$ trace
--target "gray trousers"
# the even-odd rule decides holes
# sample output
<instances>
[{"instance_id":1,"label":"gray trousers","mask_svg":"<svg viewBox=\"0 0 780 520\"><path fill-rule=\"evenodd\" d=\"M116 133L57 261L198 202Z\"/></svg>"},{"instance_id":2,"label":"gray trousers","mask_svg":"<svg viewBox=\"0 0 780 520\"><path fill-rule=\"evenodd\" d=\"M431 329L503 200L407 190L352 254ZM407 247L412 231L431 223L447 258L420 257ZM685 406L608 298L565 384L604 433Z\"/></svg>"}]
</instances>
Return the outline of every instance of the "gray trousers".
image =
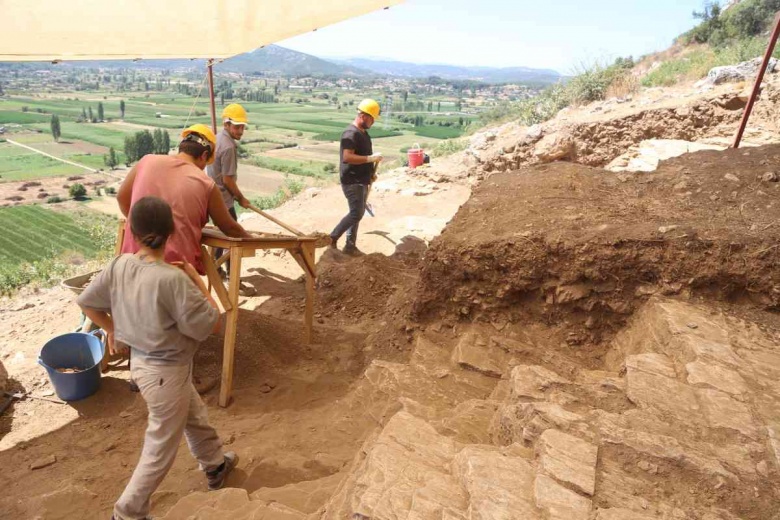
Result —
<instances>
[{"instance_id":1,"label":"gray trousers","mask_svg":"<svg viewBox=\"0 0 780 520\"><path fill-rule=\"evenodd\" d=\"M115 518L122 520L135 520L147 518L151 507L150 499L172 466L183 434L193 456L197 460L202 471L211 471L220 466L224 460L221 441L217 433L208 423L207 410L192 383L192 365L176 366L155 366L146 364L141 360L135 357L131 371L132 377L138 385L148 408L148 423L140 459L124 491L114 507Z\"/></svg>"},{"instance_id":2,"label":"gray trousers","mask_svg":"<svg viewBox=\"0 0 780 520\"><path fill-rule=\"evenodd\" d=\"M349 212L334 229L330 235L334 245L342 235L346 232L346 247L356 247L356 243L359 224L364 215L366 207L366 201L368 193L368 186L360 184L347 184L342 186L343 193L347 199L349 208Z\"/></svg>"}]
</instances>

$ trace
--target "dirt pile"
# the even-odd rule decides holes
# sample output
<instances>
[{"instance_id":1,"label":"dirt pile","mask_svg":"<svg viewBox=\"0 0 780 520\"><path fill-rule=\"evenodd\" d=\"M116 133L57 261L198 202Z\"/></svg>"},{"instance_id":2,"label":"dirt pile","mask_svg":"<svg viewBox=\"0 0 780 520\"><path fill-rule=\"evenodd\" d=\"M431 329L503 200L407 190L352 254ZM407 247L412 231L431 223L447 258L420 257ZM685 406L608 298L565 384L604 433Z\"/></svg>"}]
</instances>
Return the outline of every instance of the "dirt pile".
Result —
<instances>
[{"instance_id":1,"label":"dirt pile","mask_svg":"<svg viewBox=\"0 0 780 520\"><path fill-rule=\"evenodd\" d=\"M639 304L654 294L709 295L721 300L746 301L772 311L780 307L780 276L776 267L780 261L777 196L780 191L775 170L780 158L780 145L752 149L694 153L664 163L655 174L617 174L569 163L535 166L515 172L494 175L482 183L426 254L414 314L422 320L496 321L541 320L547 323L568 323L570 344L598 342L603 334L620 326Z\"/></svg>"},{"instance_id":2,"label":"dirt pile","mask_svg":"<svg viewBox=\"0 0 780 520\"><path fill-rule=\"evenodd\" d=\"M356 258L349 257L337 251L330 251L320 259L317 292L317 312L323 316L342 322L356 323L365 320L375 320L383 316L403 314L404 309L409 305L411 291L417 280L420 261L427 246L421 241L414 251L397 253L389 257L378 254L371 254Z\"/></svg>"}]
</instances>

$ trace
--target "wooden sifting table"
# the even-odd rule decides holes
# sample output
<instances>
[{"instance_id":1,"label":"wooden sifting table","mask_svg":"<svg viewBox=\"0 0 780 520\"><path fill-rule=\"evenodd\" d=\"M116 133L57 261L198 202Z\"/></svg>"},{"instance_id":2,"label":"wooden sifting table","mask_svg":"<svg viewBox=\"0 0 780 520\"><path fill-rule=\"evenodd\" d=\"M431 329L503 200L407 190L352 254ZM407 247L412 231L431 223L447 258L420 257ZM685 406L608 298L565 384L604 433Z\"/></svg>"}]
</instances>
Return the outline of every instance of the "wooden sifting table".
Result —
<instances>
[{"instance_id":1,"label":"wooden sifting table","mask_svg":"<svg viewBox=\"0 0 780 520\"><path fill-rule=\"evenodd\" d=\"M219 405L225 408L229 404L232 393L235 343L238 319L238 305L240 281L241 263L242 256L253 256L256 250L284 249L288 251L306 274L306 297L304 322L306 343L310 343L312 338L314 291L316 275L315 252L317 237L307 236L259 235L252 238L233 238L225 235L216 228L203 228L201 243L203 262L209 282L214 289L227 315ZM226 291L218 272L218 266L230 258L229 284ZM215 260L212 253L215 248L227 249L228 253Z\"/></svg>"}]
</instances>

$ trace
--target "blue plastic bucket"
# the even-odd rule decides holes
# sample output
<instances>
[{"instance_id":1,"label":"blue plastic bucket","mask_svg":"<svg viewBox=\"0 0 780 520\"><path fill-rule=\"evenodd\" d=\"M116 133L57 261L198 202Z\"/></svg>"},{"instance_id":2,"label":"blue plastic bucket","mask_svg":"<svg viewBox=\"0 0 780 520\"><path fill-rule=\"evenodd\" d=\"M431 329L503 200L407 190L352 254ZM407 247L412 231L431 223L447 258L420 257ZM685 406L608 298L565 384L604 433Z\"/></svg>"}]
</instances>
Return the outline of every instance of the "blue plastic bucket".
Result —
<instances>
[{"instance_id":1,"label":"blue plastic bucket","mask_svg":"<svg viewBox=\"0 0 780 520\"><path fill-rule=\"evenodd\" d=\"M69 333L52 338L43 346L38 361L47 371L57 396L64 401L74 401L83 399L93 394L98 390L100 385L101 369L100 364L105 354L106 340L105 333L101 330L97 330L90 333ZM70 373L58 372L57 368L64 369L78 369L78 372Z\"/></svg>"}]
</instances>

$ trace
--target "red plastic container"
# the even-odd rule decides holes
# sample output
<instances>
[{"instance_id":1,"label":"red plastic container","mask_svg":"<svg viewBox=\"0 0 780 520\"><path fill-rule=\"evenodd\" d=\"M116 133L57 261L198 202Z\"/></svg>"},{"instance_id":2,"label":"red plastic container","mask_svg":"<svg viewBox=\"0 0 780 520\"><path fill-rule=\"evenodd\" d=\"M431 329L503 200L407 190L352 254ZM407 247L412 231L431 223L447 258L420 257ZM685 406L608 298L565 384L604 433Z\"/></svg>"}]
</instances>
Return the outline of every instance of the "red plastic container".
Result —
<instances>
[{"instance_id":1,"label":"red plastic container","mask_svg":"<svg viewBox=\"0 0 780 520\"><path fill-rule=\"evenodd\" d=\"M408 159L408 166L411 168L415 168L423 164L424 160L424 150L419 147L417 144L416 147L412 148L407 151Z\"/></svg>"}]
</instances>

